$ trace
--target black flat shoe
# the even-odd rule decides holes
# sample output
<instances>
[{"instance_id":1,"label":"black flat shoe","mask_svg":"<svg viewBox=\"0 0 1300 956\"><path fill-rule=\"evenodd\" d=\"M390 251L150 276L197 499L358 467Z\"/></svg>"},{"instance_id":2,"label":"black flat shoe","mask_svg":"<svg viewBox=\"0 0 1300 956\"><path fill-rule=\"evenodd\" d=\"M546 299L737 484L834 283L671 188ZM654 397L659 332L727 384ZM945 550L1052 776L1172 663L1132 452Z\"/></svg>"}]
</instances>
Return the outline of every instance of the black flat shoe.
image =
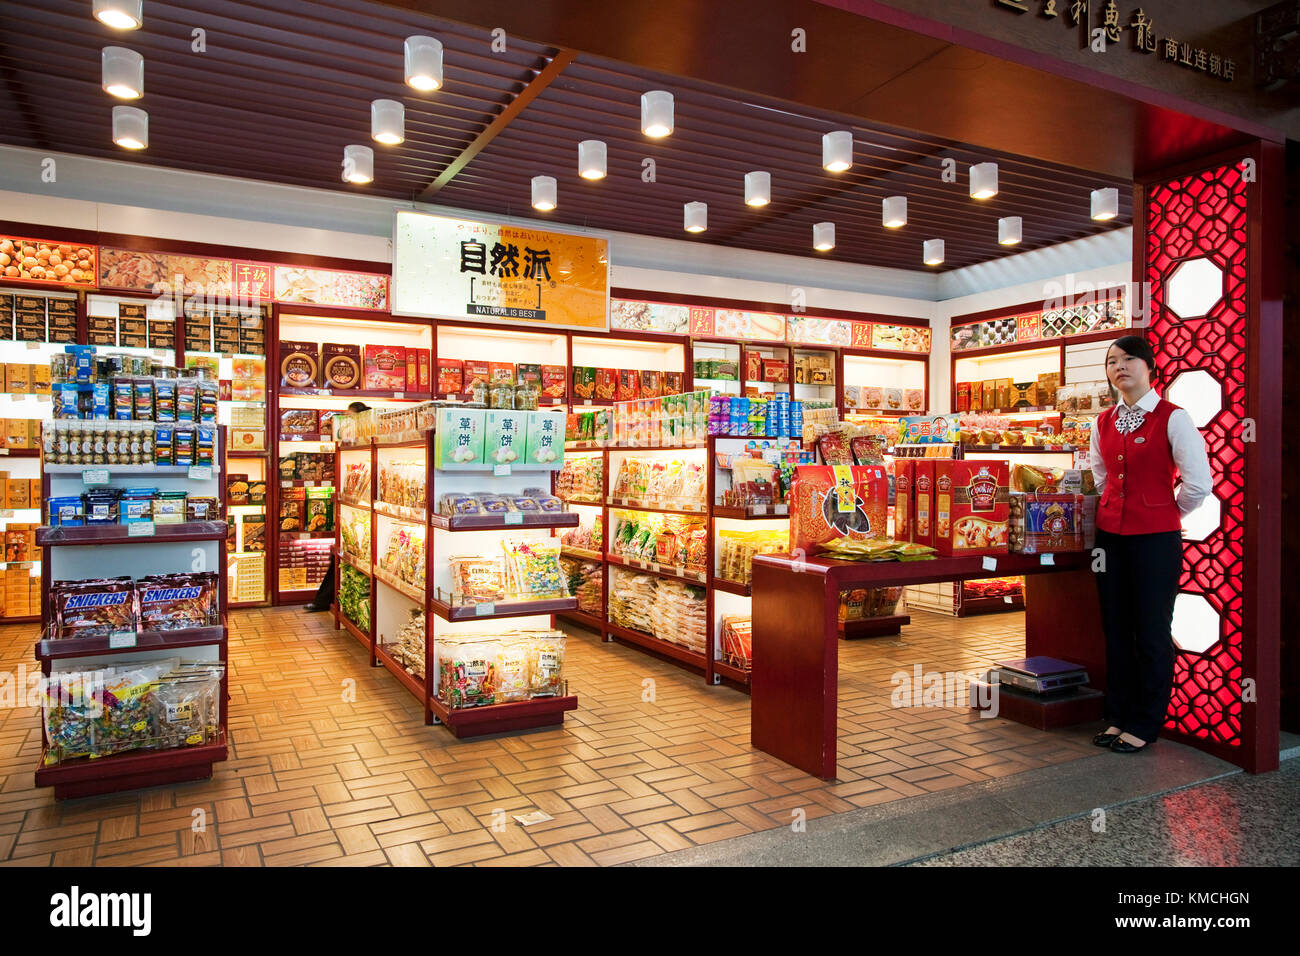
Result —
<instances>
[{"instance_id":1,"label":"black flat shoe","mask_svg":"<svg viewBox=\"0 0 1300 956\"><path fill-rule=\"evenodd\" d=\"M1120 734L1110 734L1102 732L1096 735L1091 741L1095 746L1108 748L1119 738Z\"/></svg>"},{"instance_id":2,"label":"black flat shoe","mask_svg":"<svg viewBox=\"0 0 1300 956\"><path fill-rule=\"evenodd\" d=\"M317 607L309 604L304 606L304 611L307 613L316 613L323 612L328 610L328 608Z\"/></svg>"},{"instance_id":3,"label":"black flat shoe","mask_svg":"<svg viewBox=\"0 0 1300 956\"><path fill-rule=\"evenodd\" d=\"M1136 746L1118 738L1116 738L1110 746L1110 750L1117 753L1123 753L1128 754L1141 752L1149 749L1155 741L1148 741L1142 746Z\"/></svg>"}]
</instances>

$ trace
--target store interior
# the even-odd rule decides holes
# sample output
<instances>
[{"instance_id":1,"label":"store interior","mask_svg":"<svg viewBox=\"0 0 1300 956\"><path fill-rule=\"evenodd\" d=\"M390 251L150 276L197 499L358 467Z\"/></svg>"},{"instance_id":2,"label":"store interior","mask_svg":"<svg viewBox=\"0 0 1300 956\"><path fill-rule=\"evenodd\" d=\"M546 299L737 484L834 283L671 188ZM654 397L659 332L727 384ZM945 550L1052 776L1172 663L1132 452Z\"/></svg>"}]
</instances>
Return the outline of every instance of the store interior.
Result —
<instances>
[{"instance_id":1,"label":"store interior","mask_svg":"<svg viewBox=\"0 0 1300 956\"><path fill-rule=\"evenodd\" d=\"M16 270L0 281L5 556L0 659L87 684L92 668L135 667L132 679L194 697L194 718L161 743L150 729L108 744L49 705L0 715L3 789L31 808L90 795L134 818L141 788L191 786L228 830L179 852L230 862L620 863L786 824L794 806L818 817L1089 756L1086 736L982 717L959 699L922 709L890 705L901 673L976 673L1025 654L1025 579L996 573L996 554L1086 550L1090 422L1115 401L1102 369L1106 345L1142 320L1133 292L1133 179L875 124L521 41L497 60L468 51L472 28L353 0L376 16L374 36L349 42L322 29L318 48L287 53L341 85L347 70L322 61L346 43L396 48L398 68L369 70L328 104L369 143L372 92L405 102L404 143L371 146L365 180L339 184L334 152L297 135L284 154L255 161L254 110L232 111L226 158L204 156L203 134L175 143L168 97L150 114L155 140L132 161L99 130L70 129L60 146L65 179L100 184L38 194L17 170L40 152L21 139L0 147L0 239ZM1043 545L1001 515L1002 539L985 543L986 577L840 594L838 778L818 781L749 745L753 557L794 550L792 480L799 466L882 470L881 537L940 549L924 475L944 461L989 462L1003 494L1077 496L1070 532ZM604 313L553 325L399 309L412 284L392 240L404 216L464 220L599 243ZM55 862L142 862L172 845L145 846L140 817L88 857L0 828L0 851ZM419 26L446 45L445 88L420 93L402 83L402 37ZM545 82L505 121L480 104L531 63ZM93 54L108 31L58 2L42 13ZM130 593L139 618L78 614L78 593ZM646 90L674 90L676 113L665 138L644 134ZM477 822L496 809L549 816L503 839ZM456 134L463 173L429 180L421 169ZM1186 376L1172 399L1202 417L1218 391ZM601 140L601 177L580 176L578 141ZM1218 634L1189 601L1175 612L1184 635ZM1186 525L1193 540L1220 530L1214 497ZM156 280L179 275L186 294L221 289L239 301L160 294ZM147 24L129 37L180 82L193 66L163 66ZM234 58L215 58L233 93L251 83ZM1217 277L1187 273L1179 294L1204 299ZM77 91L88 82L70 66L51 88ZM534 177L549 177L560 199L545 210ZM99 580L106 547L126 585ZM311 129L301 76L286 85ZM691 203L707 203L706 228L693 232ZM327 613L304 613L326 579ZM309 837L351 829L357 846ZM845 133L848 168L833 164Z\"/></svg>"}]
</instances>

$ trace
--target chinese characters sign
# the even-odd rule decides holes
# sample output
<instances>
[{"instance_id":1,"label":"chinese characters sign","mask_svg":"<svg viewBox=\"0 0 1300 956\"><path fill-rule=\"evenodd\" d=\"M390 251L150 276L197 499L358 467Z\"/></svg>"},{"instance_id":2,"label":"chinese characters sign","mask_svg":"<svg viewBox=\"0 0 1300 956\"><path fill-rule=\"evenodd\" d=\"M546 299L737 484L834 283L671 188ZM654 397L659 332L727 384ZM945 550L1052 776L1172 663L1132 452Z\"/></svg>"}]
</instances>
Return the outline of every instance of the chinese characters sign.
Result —
<instances>
[{"instance_id":1,"label":"chinese characters sign","mask_svg":"<svg viewBox=\"0 0 1300 956\"><path fill-rule=\"evenodd\" d=\"M446 218L406 211L397 212L394 246L394 312L398 314L588 330L608 327L608 242L599 238Z\"/></svg>"},{"instance_id":2,"label":"chinese characters sign","mask_svg":"<svg viewBox=\"0 0 1300 956\"><path fill-rule=\"evenodd\" d=\"M1230 58L1169 35L1158 34L1154 20L1141 6L1132 11L1127 22L1123 21L1116 0L996 0L996 6L1022 14L1036 11L1039 18L1054 23L1064 23L1067 27L1084 29L1091 50L1104 53L1108 44L1120 44L1123 31L1130 31L1132 51L1156 56L1161 60L1229 82L1235 80L1236 62Z\"/></svg>"},{"instance_id":3,"label":"chinese characters sign","mask_svg":"<svg viewBox=\"0 0 1300 956\"><path fill-rule=\"evenodd\" d=\"M953 326L951 330L951 351L960 352L1122 329L1129 325L1123 296L1106 298L1085 297L1068 306L1060 305L1046 310Z\"/></svg>"}]
</instances>

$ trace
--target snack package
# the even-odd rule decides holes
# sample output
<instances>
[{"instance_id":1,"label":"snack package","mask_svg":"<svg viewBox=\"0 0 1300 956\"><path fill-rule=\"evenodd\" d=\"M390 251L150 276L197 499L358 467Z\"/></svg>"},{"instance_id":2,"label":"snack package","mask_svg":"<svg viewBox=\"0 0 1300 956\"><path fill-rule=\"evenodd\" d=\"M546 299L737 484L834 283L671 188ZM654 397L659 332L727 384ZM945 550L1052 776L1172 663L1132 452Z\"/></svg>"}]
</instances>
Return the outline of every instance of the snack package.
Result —
<instances>
[{"instance_id":1,"label":"snack package","mask_svg":"<svg viewBox=\"0 0 1300 956\"><path fill-rule=\"evenodd\" d=\"M934 516L935 498L934 493L935 473L934 460L923 459L916 460L912 478L913 512L911 542L933 547L935 533Z\"/></svg>"},{"instance_id":2,"label":"snack package","mask_svg":"<svg viewBox=\"0 0 1300 956\"><path fill-rule=\"evenodd\" d=\"M1009 467L1007 461L935 460L934 547L939 554L947 556L965 556L1006 553L1009 541L1008 510L1009 491L1008 484Z\"/></svg>"},{"instance_id":3,"label":"snack package","mask_svg":"<svg viewBox=\"0 0 1300 956\"><path fill-rule=\"evenodd\" d=\"M526 640L500 640L497 645L497 651L494 664L497 679L496 690L496 702L504 702L527 700L530 695L530 642Z\"/></svg>"},{"instance_id":4,"label":"snack package","mask_svg":"<svg viewBox=\"0 0 1300 956\"><path fill-rule=\"evenodd\" d=\"M684 383L684 374L681 372L662 372L662 389L664 395L678 395L682 394Z\"/></svg>"},{"instance_id":5,"label":"snack package","mask_svg":"<svg viewBox=\"0 0 1300 956\"><path fill-rule=\"evenodd\" d=\"M616 400L618 393L620 379L618 370L607 368L596 368L595 400L611 402Z\"/></svg>"},{"instance_id":6,"label":"snack package","mask_svg":"<svg viewBox=\"0 0 1300 956\"><path fill-rule=\"evenodd\" d=\"M437 662L439 695L449 707L456 708L493 704L496 700L496 640L489 638L477 639L467 638L447 639L437 645Z\"/></svg>"},{"instance_id":7,"label":"snack package","mask_svg":"<svg viewBox=\"0 0 1300 956\"><path fill-rule=\"evenodd\" d=\"M894 487L895 491L894 522L894 541L909 542L913 540L913 515L914 507L913 484L915 472L916 459L896 458L893 462Z\"/></svg>"},{"instance_id":8,"label":"snack package","mask_svg":"<svg viewBox=\"0 0 1300 956\"><path fill-rule=\"evenodd\" d=\"M208 626L219 622L219 606L216 575L213 571L184 574L160 575L141 579L136 586L141 631L173 630Z\"/></svg>"},{"instance_id":9,"label":"snack package","mask_svg":"<svg viewBox=\"0 0 1300 956\"><path fill-rule=\"evenodd\" d=\"M378 345L365 345L364 350L364 387L368 390L391 391L405 391L407 387L406 350L404 346Z\"/></svg>"},{"instance_id":10,"label":"snack package","mask_svg":"<svg viewBox=\"0 0 1300 956\"><path fill-rule=\"evenodd\" d=\"M321 347L321 373L324 386L337 390L350 390L359 388L362 380L362 358L360 346L343 343L324 343Z\"/></svg>"},{"instance_id":11,"label":"snack package","mask_svg":"<svg viewBox=\"0 0 1300 956\"><path fill-rule=\"evenodd\" d=\"M575 401L580 402L587 399L594 399L595 395L596 368L587 366L573 366L573 392Z\"/></svg>"},{"instance_id":12,"label":"snack package","mask_svg":"<svg viewBox=\"0 0 1300 956\"><path fill-rule=\"evenodd\" d=\"M539 411L528 414L527 419L526 452L523 460L530 465L537 465L557 470L561 468L564 462L564 436L563 432L565 421L564 413L556 411Z\"/></svg>"},{"instance_id":13,"label":"snack package","mask_svg":"<svg viewBox=\"0 0 1300 956\"><path fill-rule=\"evenodd\" d=\"M883 466L799 466L789 496L790 526L789 550L793 553L816 554L819 545L840 538L860 540L885 537L887 530L888 480Z\"/></svg>"},{"instance_id":14,"label":"snack package","mask_svg":"<svg viewBox=\"0 0 1300 956\"><path fill-rule=\"evenodd\" d=\"M528 421L533 413L492 409L486 412L484 432L483 461L494 466L500 465L523 464L527 446Z\"/></svg>"},{"instance_id":15,"label":"snack package","mask_svg":"<svg viewBox=\"0 0 1300 956\"><path fill-rule=\"evenodd\" d=\"M559 631L553 630L538 633L531 637L528 644L529 664L529 688L531 697L558 696L563 690L563 669L565 653L565 635Z\"/></svg>"},{"instance_id":16,"label":"snack package","mask_svg":"<svg viewBox=\"0 0 1300 956\"><path fill-rule=\"evenodd\" d=\"M55 636L60 638L103 637L119 631L135 631L137 620L135 586L131 578L116 578L107 580L96 580L55 582L51 589L50 598L54 618Z\"/></svg>"},{"instance_id":17,"label":"snack package","mask_svg":"<svg viewBox=\"0 0 1300 956\"><path fill-rule=\"evenodd\" d=\"M541 397L559 400L565 399L568 374L565 366L541 365L540 370Z\"/></svg>"},{"instance_id":18,"label":"snack package","mask_svg":"<svg viewBox=\"0 0 1300 956\"><path fill-rule=\"evenodd\" d=\"M559 564L560 544L557 538L522 541L505 540L501 543L505 554L505 586L508 593L522 600L539 600L566 597L566 579Z\"/></svg>"},{"instance_id":19,"label":"snack package","mask_svg":"<svg viewBox=\"0 0 1300 956\"><path fill-rule=\"evenodd\" d=\"M484 445L487 411L483 409L443 407L437 413L435 455L435 468L442 470L481 467L484 461Z\"/></svg>"},{"instance_id":20,"label":"snack package","mask_svg":"<svg viewBox=\"0 0 1300 956\"><path fill-rule=\"evenodd\" d=\"M281 386L301 388L313 388L319 385L319 366L320 362L319 349L317 343L301 342L281 342L279 348Z\"/></svg>"},{"instance_id":21,"label":"snack package","mask_svg":"<svg viewBox=\"0 0 1300 956\"><path fill-rule=\"evenodd\" d=\"M1031 554L1082 550L1084 546L1084 498L1081 494L1012 493L1008 502L1010 551Z\"/></svg>"},{"instance_id":22,"label":"snack package","mask_svg":"<svg viewBox=\"0 0 1300 956\"><path fill-rule=\"evenodd\" d=\"M642 399L659 397L662 393L661 373L653 370L643 370L640 374L640 394Z\"/></svg>"},{"instance_id":23,"label":"snack package","mask_svg":"<svg viewBox=\"0 0 1300 956\"><path fill-rule=\"evenodd\" d=\"M516 384L516 367L514 363L496 362L489 362L489 385L508 385L512 387Z\"/></svg>"},{"instance_id":24,"label":"snack package","mask_svg":"<svg viewBox=\"0 0 1300 956\"><path fill-rule=\"evenodd\" d=\"M504 589L502 563L498 557L460 556L449 559L454 604L473 604L494 602L502 598Z\"/></svg>"}]
</instances>

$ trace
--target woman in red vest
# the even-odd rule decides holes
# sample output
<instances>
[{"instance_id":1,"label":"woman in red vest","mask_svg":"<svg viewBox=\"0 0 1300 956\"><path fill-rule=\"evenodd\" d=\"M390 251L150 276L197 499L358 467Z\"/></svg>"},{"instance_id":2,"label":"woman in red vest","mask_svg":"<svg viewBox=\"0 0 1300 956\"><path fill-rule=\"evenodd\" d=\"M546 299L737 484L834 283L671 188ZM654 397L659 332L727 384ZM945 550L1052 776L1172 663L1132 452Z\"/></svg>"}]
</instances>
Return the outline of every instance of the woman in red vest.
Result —
<instances>
[{"instance_id":1,"label":"woman in red vest","mask_svg":"<svg viewBox=\"0 0 1300 956\"><path fill-rule=\"evenodd\" d=\"M1117 339L1106 352L1106 375L1123 402L1093 419L1090 456L1095 483L1101 497L1098 508L1096 545L1104 557L1096 576L1107 649L1106 730L1092 741L1119 753L1138 753L1154 743L1163 724L1171 695L1175 655L1170 628L1182 569L1182 517L1195 509L1212 491L1212 477L1203 438L1187 411L1159 397L1150 385L1157 375L1154 352L1143 337L1132 335ZM1176 474L1183 482L1175 497Z\"/></svg>"}]
</instances>

